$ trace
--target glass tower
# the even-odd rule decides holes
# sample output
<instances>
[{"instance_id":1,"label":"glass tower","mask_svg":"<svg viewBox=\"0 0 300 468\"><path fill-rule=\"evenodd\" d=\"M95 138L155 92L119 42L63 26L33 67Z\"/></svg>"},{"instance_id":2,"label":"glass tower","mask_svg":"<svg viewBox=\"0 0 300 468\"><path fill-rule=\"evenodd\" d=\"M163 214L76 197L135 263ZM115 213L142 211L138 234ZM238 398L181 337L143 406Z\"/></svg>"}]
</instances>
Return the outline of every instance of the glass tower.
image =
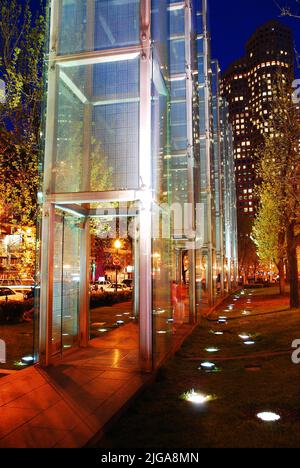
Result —
<instances>
[{"instance_id":1,"label":"glass tower","mask_svg":"<svg viewBox=\"0 0 300 468\"><path fill-rule=\"evenodd\" d=\"M91 338L90 325L90 278L103 275L104 267L97 264L105 248L109 251L117 272L119 258L112 246L115 239L128 244L132 253L133 289L132 314L138 328L139 367L147 372L158 366L171 350L177 333L188 330L199 319L204 308L213 304L217 296L219 278L221 286L219 292L223 293L225 257L223 203L226 173L222 173L221 122L218 96L213 100L206 1L136 0L52 0L49 10L50 21L45 124L45 146L41 168L41 189L40 198L42 210L40 251L39 358L42 364L48 365L55 355L88 345ZM95 255L95 250L99 244L102 250Z\"/></svg>"}]
</instances>

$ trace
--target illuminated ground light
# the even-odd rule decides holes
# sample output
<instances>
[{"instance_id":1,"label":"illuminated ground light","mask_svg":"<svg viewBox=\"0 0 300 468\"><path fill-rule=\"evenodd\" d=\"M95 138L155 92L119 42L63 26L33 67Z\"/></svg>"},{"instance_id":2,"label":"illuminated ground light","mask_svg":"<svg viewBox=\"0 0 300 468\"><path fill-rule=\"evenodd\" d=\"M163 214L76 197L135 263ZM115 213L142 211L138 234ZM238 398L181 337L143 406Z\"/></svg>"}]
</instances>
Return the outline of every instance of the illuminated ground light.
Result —
<instances>
[{"instance_id":1,"label":"illuminated ground light","mask_svg":"<svg viewBox=\"0 0 300 468\"><path fill-rule=\"evenodd\" d=\"M249 341L251 337L250 335L244 334L240 334L239 337L240 338L245 341Z\"/></svg>"},{"instance_id":2,"label":"illuminated ground light","mask_svg":"<svg viewBox=\"0 0 300 468\"><path fill-rule=\"evenodd\" d=\"M227 318L219 318L218 321L219 324L226 324L227 322Z\"/></svg>"},{"instance_id":3,"label":"illuminated ground light","mask_svg":"<svg viewBox=\"0 0 300 468\"><path fill-rule=\"evenodd\" d=\"M163 310L157 309L159 310L154 310L153 313L153 315L161 315L165 313L167 311Z\"/></svg>"},{"instance_id":4,"label":"illuminated ground light","mask_svg":"<svg viewBox=\"0 0 300 468\"><path fill-rule=\"evenodd\" d=\"M211 331L212 334L219 336L224 335L224 333L220 331Z\"/></svg>"},{"instance_id":5,"label":"illuminated ground light","mask_svg":"<svg viewBox=\"0 0 300 468\"><path fill-rule=\"evenodd\" d=\"M202 405L212 400L214 398L210 395L205 395L193 389L184 394L182 397L185 400L192 403Z\"/></svg>"},{"instance_id":6,"label":"illuminated ground light","mask_svg":"<svg viewBox=\"0 0 300 468\"><path fill-rule=\"evenodd\" d=\"M255 343L255 341L249 340L245 341L244 340L244 344L248 346L254 345Z\"/></svg>"},{"instance_id":7,"label":"illuminated ground light","mask_svg":"<svg viewBox=\"0 0 300 468\"><path fill-rule=\"evenodd\" d=\"M215 353L219 352L219 349L215 347L207 347L209 348L205 348L205 351L209 353Z\"/></svg>"},{"instance_id":8,"label":"illuminated ground light","mask_svg":"<svg viewBox=\"0 0 300 468\"><path fill-rule=\"evenodd\" d=\"M123 314L125 316L127 316L131 314L128 312Z\"/></svg>"},{"instance_id":9,"label":"illuminated ground light","mask_svg":"<svg viewBox=\"0 0 300 468\"><path fill-rule=\"evenodd\" d=\"M100 333L104 333L108 331L106 328L100 328L102 329L98 329L98 330Z\"/></svg>"},{"instance_id":10,"label":"illuminated ground light","mask_svg":"<svg viewBox=\"0 0 300 468\"><path fill-rule=\"evenodd\" d=\"M249 314L250 316L250 312L246 310L245 309L242 313L242 315L248 316Z\"/></svg>"},{"instance_id":11,"label":"illuminated ground light","mask_svg":"<svg viewBox=\"0 0 300 468\"><path fill-rule=\"evenodd\" d=\"M174 319L172 318L168 318L167 321L167 323L173 323L174 321Z\"/></svg>"},{"instance_id":12,"label":"illuminated ground light","mask_svg":"<svg viewBox=\"0 0 300 468\"><path fill-rule=\"evenodd\" d=\"M216 366L215 363L209 362L202 362L199 367L198 369L201 370L208 372L215 370L216 370Z\"/></svg>"},{"instance_id":13,"label":"illuminated ground light","mask_svg":"<svg viewBox=\"0 0 300 468\"><path fill-rule=\"evenodd\" d=\"M25 365L33 364L34 362L34 357L32 356L25 356L21 358L21 360L22 364L27 364Z\"/></svg>"},{"instance_id":14,"label":"illuminated ground light","mask_svg":"<svg viewBox=\"0 0 300 468\"><path fill-rule=\"evenodd\" d=\"M131 320L135 320L135 317L134 316L130 316L129 319Z\"/></svg>"},{"instance_id":15,"label":"illuminated ground light","mask_svg":"<svg viewBox=\"0 0 300 468\"><path fill-rule=\"evenodd\" d=\"M265 422L276 422L280 420L281 419L280 415L277 414L272 412L262 412L257 414L257 418Z\"/></svg>"},{"instance_id":16,"label":"illuminated ground light","mask_svg":"<svg viewBox=\"0 0 300 468\"><path fill-rule=\"evenodd\" d=\"M157 334L162 334L160 335L167 334L167 330L159 330L158 329Z\"/></svg>"},{"instance_id":17,"label":"illuminated ground light","mask_svg":"<svg viewBox=\"0 0 300 468\"><path fill-rule=\"evenodd\" d=\"M123 320L119 320L115 323L118 325L124 325L125 322Z\"/></svg>"}]
</instances>

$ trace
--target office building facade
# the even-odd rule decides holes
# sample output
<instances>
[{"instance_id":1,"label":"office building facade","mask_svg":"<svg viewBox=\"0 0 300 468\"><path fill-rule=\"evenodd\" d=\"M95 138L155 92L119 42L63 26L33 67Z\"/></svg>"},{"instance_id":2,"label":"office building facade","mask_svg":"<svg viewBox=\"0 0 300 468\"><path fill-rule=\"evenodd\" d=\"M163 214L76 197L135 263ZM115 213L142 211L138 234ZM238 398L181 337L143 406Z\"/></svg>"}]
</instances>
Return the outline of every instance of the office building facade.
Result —
<instances>
[{"instance_id":1,"label":"office building facade","mask_svg":"<svg viewBox=\"0 0 300 468\"><path fill-rule=\"evenodd\" d=\"M278 74L291 83L294 75L294 61L293 42L291 30L277 21L271 21L259 27L247 43L245 56L233 63L224 73L222 81L222 94L228 103L229 119L233 129L234 145L239 232L239 243L243 248L246 244L244 237L250 236L257 205L254 190L257 179L256 175L257 161L257 151L266 133L272 134L272 129L268 120L274 94L276 90L276 78Z\"/></svg>"}]
</instances>

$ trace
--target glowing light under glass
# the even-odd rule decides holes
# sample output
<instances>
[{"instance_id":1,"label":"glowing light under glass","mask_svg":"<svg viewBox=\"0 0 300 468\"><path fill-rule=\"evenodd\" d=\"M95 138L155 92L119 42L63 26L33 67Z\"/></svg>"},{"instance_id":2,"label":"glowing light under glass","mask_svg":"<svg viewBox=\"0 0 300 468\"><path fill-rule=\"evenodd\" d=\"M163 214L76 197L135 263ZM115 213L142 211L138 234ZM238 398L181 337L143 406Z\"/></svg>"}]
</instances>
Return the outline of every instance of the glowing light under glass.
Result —
<instances>
[{"instance_id":1,"label":"glowing light under glass","mask_svg":"<svg viewBox=\"0 0 300 468\"><path fill-rule=\"evenodd\" d=\"M239 336L241 339L246 341L250 339L250 335L244 334L240 334Z\"/></svg>"},{"instance_id":2,"label":"glowing light under glass","mask_svg":"<svg viewBox=\"0 0 300 468\"><path fill-rule=\"evenodd\" d=\"M265 422L276 422L280 420L281 419L280 415L277 414L272 412L260 412L262 413L258 413L257 416L258 418Z\"/></svg>"},{"instance_id":3,"label":"glowing light under glass","mask_svg":"<svg viewBox=\"0 0 300 468\"><path fill-rule=\"evenodd\" d=\"M216 366L214 363L210 362L202 362L200 365L199 369L208 371L213 370L217 367Z\"/></svg>"},{"instance_id":4,"label":"glowing light under glass","mask_svg":"<svg viewBox=\"0 0 300 468\"><path fill-rule=\"evenodd\" d=\"M254 345L255 343L255 341L249 341L251 340L247 341L244 341L244 344L248 346Z\"/></svg>"},{"instance_id":5,"label":"glowing light under glass","mask_svg":"<svg viewBox=\"0 0 300 468\"><path fill-rule=\"evenodd\" d=\"M24 364L31 364L35 361L34 360L33 356L25 356L21 358L21 362Z\"/></svg>"},{"instance_id":6,"label":"glowing light under glass","mask_svg":"<svg viewBox=\"0 0 300 468\"><path fill-rule=\"evenodd\" d=\"M205 349L205 351L211 353L215 353L219 351L219 349L215 347L209 347Z\"/></svg>"},{"instance_id":7,"label":"glowing light under glass","mask_svg":"<svg viewBox=\"0 0 300 468\"><path fill-rule=\"evenodd\" d=\"M184 395L184 399L185 399L190 402L197 404L204 404L212 399L211 398L209 395L204 395L194 390L191 390Z\"/></svg>"},{"instance_id":8,"label":"glowing light under glass","mask_svg":"<svg viewBox=\"0 0 300 468\"><path fill-rule=\"evenodd\" d=\"M227 319L225 318L219 318L218 323L223 324L225 324L227 321Z\"/></svg>"}]
</instances>

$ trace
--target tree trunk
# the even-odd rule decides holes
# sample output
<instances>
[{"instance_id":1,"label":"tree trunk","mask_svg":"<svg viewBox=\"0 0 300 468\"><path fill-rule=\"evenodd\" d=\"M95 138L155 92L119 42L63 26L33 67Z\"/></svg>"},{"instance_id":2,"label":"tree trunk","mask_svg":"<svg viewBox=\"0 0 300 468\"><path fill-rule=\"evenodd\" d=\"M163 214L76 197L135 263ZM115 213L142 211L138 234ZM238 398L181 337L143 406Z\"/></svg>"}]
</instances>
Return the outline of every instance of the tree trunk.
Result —
<instances>
[{"instance_id":1,"label":"tree trunk","mask_svg":"<svg viewBox=\"0 0 300 468\"><path fill-rule=\"evenodd\" d=\"M290 223L287 228L287 252L289 268L290 293L290 308L299 308L300 303L299 298L298 261L297 263L297 248L295 240L294 231L294 223Z\"/></svg>"},{"instance_id":2,"label":"tree trunk","mask_svg":"<svg viewBox=\"0 0 300 468\"><path fill-rule=\"evenodd\" d=\"M282 260L280 260L277 266L278 267L279 275L279 279L280 279L279 283L280 291L280 295L284 295L285 293L285 289L286 285L285 280L284 261Z\"/></svg>"}]
</instances>

